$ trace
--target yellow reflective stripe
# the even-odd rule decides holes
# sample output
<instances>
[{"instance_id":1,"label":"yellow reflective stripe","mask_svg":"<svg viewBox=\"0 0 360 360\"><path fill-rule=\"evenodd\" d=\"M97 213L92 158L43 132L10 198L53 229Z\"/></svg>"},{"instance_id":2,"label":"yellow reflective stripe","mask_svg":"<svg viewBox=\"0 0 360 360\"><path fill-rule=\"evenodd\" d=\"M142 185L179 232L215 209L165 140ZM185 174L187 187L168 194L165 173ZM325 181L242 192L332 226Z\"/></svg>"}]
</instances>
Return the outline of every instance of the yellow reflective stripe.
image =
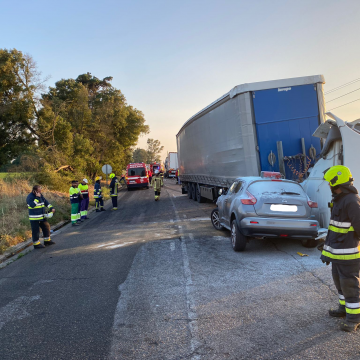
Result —
<instances>
[{"instance_id":1,"label":"yellow reflective stripe","mask_svg":"<svg viewBox=\"0 0 360 360\"><path fill-rule=\"evenodd\" d=\"M346 307L346 313L351 314L360 314L360 310L359 308L355 309L351 309Z\"/></svg>"},{"instance_id":2,"label":"yellow reflective stripe","mask_svg":"<svg viewBox=\"0 0 360 360\"><path fill-rule=\"evenodd\" d=\"M346 234L347 233L350 231L354 231L354 229L351 225L350 228L344 229L346 228L339 228L331 225L327 228L331 231L338 233Z\"/></svg>"},{"instance_id":3,"label":"yellow reflective stripe","mask_svg":"<svg viewBox=\"0 0 360 360\"><path fill-rule=\"evenodd\" d=\"M38 242L33 243L33 245L39 245L40 243L40 241L36 241Z\"/></svg>"},{"instance_id":4,"label":"yellow reflective stripe","mask_svg":"<svg viewBox=\"0 0 360 360\"><path fill-rule=\"evenodd\" d=\"M322 255L323 255L332 259L341 260L351 260L360 258L360 253L344 255L335 255L331 253L324 250L322 251Z\"/></svg>"},{"instance_id":5,"label":"yellow reflective stripe","mask_svg":"<svg viewBox=\"0 0 360 360\"><path fill-rule=\"evenodd\" d=\"M345 300L341 300L339 299L340 306L341 305L345 305Z\"/></svg>"},{"instance_id":6,"label":"yellow reflective stripe","mask_svg":"<svg viewBox=\"0 0 360 360\"><path fill-rule=\"evenodd\" d=\"M43 215L42 217L37 217L35 218L29 217L29 220L43 220L44 219Z\"/></svg>"}]
</instances>

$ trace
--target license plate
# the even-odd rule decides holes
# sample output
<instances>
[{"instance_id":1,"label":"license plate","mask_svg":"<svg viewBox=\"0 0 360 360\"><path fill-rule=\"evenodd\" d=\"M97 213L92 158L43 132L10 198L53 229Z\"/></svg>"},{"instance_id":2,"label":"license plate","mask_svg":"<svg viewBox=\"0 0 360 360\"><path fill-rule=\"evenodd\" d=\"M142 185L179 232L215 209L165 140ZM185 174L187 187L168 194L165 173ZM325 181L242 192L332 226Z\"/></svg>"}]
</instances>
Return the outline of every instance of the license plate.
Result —
<instances>
[{"instance_id":1,"label":"license plate","mask_svg":"<svg viewBox=\"0 0 360 360\"><path fill-rule=\"evenodd\" d=\"M277 204L273 204L270 206L270 210L272 211L283 212L297 212L298 208L296 205L289 205Z\"/></svg>"},{"instance_id":2,"label":"license plate","mask_svg":"<svg viewBox=\"0 0 360 360\"><path fill-rule=\"evenodd\" d=\"M135 181L130 181L130 184L135 184L137 182Z\"/></svg>"}]
</instances>

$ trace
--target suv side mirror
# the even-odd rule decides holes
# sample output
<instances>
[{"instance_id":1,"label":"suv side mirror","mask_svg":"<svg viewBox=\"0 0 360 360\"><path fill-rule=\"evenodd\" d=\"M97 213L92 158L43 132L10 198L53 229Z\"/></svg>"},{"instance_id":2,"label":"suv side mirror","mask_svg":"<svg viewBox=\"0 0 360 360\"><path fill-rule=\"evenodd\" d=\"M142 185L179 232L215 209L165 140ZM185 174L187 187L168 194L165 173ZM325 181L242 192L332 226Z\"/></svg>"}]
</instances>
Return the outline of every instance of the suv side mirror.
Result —
<instances>
[{"instance_id":1,"label":"suv side mirror","mask_svg":"<svg viewBox=\"0 0 360 360\"><path fill-rule=\"evenodd\" d=\"M223 189L219 189L218 194L220 197L223 193Z\"/></svg>"}]
</instances>

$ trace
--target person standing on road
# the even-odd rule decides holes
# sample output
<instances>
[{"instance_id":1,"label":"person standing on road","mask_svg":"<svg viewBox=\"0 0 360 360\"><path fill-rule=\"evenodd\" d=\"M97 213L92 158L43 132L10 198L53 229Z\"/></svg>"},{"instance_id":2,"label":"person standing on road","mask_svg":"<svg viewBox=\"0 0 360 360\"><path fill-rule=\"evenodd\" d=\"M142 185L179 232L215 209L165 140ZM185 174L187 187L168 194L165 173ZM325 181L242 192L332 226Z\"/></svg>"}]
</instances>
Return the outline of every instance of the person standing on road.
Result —
<instances>
[{"instance_id":1,"label":"person standing on road","mask_svg":"<svg viewBox=\"0 0 360 360\"><path fill-rule=\"evenodd\" d=\"M104 202L103 202L101 185L100 180L103 178L100 176L98 176L94 179L96 180L94 188L94 195L96 212L105 211L104 206Z\"/></svg>"},{"instance_id":2,"label":"person standing on road","mask_svg":"<svg viewBox=\"0 0 360 360\"><path fill-rule=\"evenodd\" d=\"M353 179L350 171L347 167L340 165L332 167L325 172L324 178L329 184L333 197L332 201L329 205L331 209L331 218L326 239L323 245L321 259L326 264L332 263L332 274L334 283L338 291L339 297L339 308L329 310L329 315L333 317L347 317L339 326L343 331L354 332L360 324L360 254L359 250L360 232L360 198L357 190L353 185Z\"/></svg>"},{"instance_id":3,"label":"person standing on road","mask_svg":"<svg viewBox=\"0 0 360 360\"><path fill-rule=\"evenodd\" d=\"M155 194L155 201L158 201L160 197L161 189L162 186L164 185L163 180L160 175L159 170L155 170L155 173L153 177L152 176L151 186L153 187Z\"/></svg>"},{"instance_id":4,"label":"person standing on road","mask_svg":"<svg viewBox=\"0 0 360 360\"><path fill-rule=\"evenodd\" d=\"M80 204L80 215L82 220L89 219L87 215L88 211L89 201L88 181L85 177L80 185L78 186L80 190L82 197Z\"/></svg>"},{"instance_id":5,"label":"person standing on road","mask_svg":"<svg viewBox=\"0 0 360 360\"><path fill-rule=\"evenodd\" d=\"M81 194L80 190L78 187L78 181L73 179L72 184L72 185L69 190L70 199L71 207L71 221L73 226L77 226L81 220L80 213L80 202L82 197Z\"/></svg>"},{"instance_id":6,"label":"person standing on road","mask_svg":"<svg viewBox=\"0 0 360 360\"><path fill-rule=\"evenodd\" d=\"M113 206L112 211L116 211L117 210L118 192L118 179L113 172L109 176L110 180L111 178L110 189L110 195L112 200L112 204Z\"/></svg>"},{"instance_id":7,"label":"person standing on road","mask_svg":"<svg viewBox=\"0 0 360 360\"><path fill-rule=\"evenodd\" d=\"M50 238L50 225L47 220L47 218L52 216L55 210L49 202L45 198L42 194L40 185L35 185L32 190L32 192L28 195L26 201L28 206L30 225L31 223L33 245L35 249L40 249L50 245L56 244ZM39 237L40 228L42 229L44 240L44 245L40 244ZM49 214L45 213L47 208L50 212Z\"/></svg>"}]
</instances>

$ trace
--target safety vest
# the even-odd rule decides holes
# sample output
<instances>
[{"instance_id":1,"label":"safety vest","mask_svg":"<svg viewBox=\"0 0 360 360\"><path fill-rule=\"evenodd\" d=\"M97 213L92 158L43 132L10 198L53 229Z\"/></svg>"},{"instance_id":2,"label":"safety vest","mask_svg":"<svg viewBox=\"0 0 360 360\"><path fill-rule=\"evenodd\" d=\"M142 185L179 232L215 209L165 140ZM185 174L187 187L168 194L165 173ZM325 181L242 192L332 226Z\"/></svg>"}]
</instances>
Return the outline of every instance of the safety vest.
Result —
<instances>
[{"instance_id":1,"label":"safety vest","mask_svg":"<svg viewBox=\"0 0 360 360\"><path fill-rule=\"evenodd\" d=\"M28 206L29 214L29 220L32 221L40 221L45 219L46 209L50 210L53 206L45 199L43 195L39 196L41 197L36 197L35 193L30 193L27 197L26 201Z\"/></svg>"},{"instance_id":2,"label":"safety vest","mask_svg":"<svg viewBox=\"0 0 360 360\"><path fill-rule=\"evenodd\" d=\"M360 249L359 245L360 229L360 197L354 193L343 193L336 196L332 204L331 217L330 223L328 229L328 234L324 246L321 257L322 260L327 262L342 263L356 262L360 261Z\"/></svg>"},{"instance_id":3,"label":"safety vest","mask_svg":"<svg viewBox=\"0 0 360 360\"><path fill-rule=\"evenodd\" d=\"M100 181L99 182L97 181L94 186L94 196L95 200L97 198L101 198L102 194L101 195L102 191Z\"/></svg>"},{"instance_id":4,"label":"safety vest","mask_svg":"<svg viewBox=\"0 0 360 360\"><path fill-rule=\"evenodd\" d=\"M71 204L78 203L79 203L80 199L79 194L80 196L80 189L78 188L71 187L69 190L70 200Z\"/></svg>"},{"instance_id":5,"label":"safety vest","mask_svg":"<svg viewBox=\"0 0 360 360\"><path fill-rule=\"evenodd\" d=\"M79 184L78 186L81 192L81 194L83 197L85 199L89 197L88 186L87 184L83 185L84 184Z\"/></svg>"},{"instance_id":6,"label":"safety vest","mask_svg":"<svg viewBox=\"0 0 360 360\"><path fill-rule=\"evenodd\" d=\"M153 176L151 184L152 187L153 185L154 190L157 191L161 191L161 186L163 186L163 179L159 176Z\"/></svg>"},{"instance_id":7,"label":"safety vest","mask_svg":"<svg viewBox=\"0 0 360 360\"><path fill-rule=\"evenodd\" d=\"M118 181L117 177L114 177L111 182L110 185L110 196L114 196L114 197L118 196Z\"/></svg>"}]
</instances>

